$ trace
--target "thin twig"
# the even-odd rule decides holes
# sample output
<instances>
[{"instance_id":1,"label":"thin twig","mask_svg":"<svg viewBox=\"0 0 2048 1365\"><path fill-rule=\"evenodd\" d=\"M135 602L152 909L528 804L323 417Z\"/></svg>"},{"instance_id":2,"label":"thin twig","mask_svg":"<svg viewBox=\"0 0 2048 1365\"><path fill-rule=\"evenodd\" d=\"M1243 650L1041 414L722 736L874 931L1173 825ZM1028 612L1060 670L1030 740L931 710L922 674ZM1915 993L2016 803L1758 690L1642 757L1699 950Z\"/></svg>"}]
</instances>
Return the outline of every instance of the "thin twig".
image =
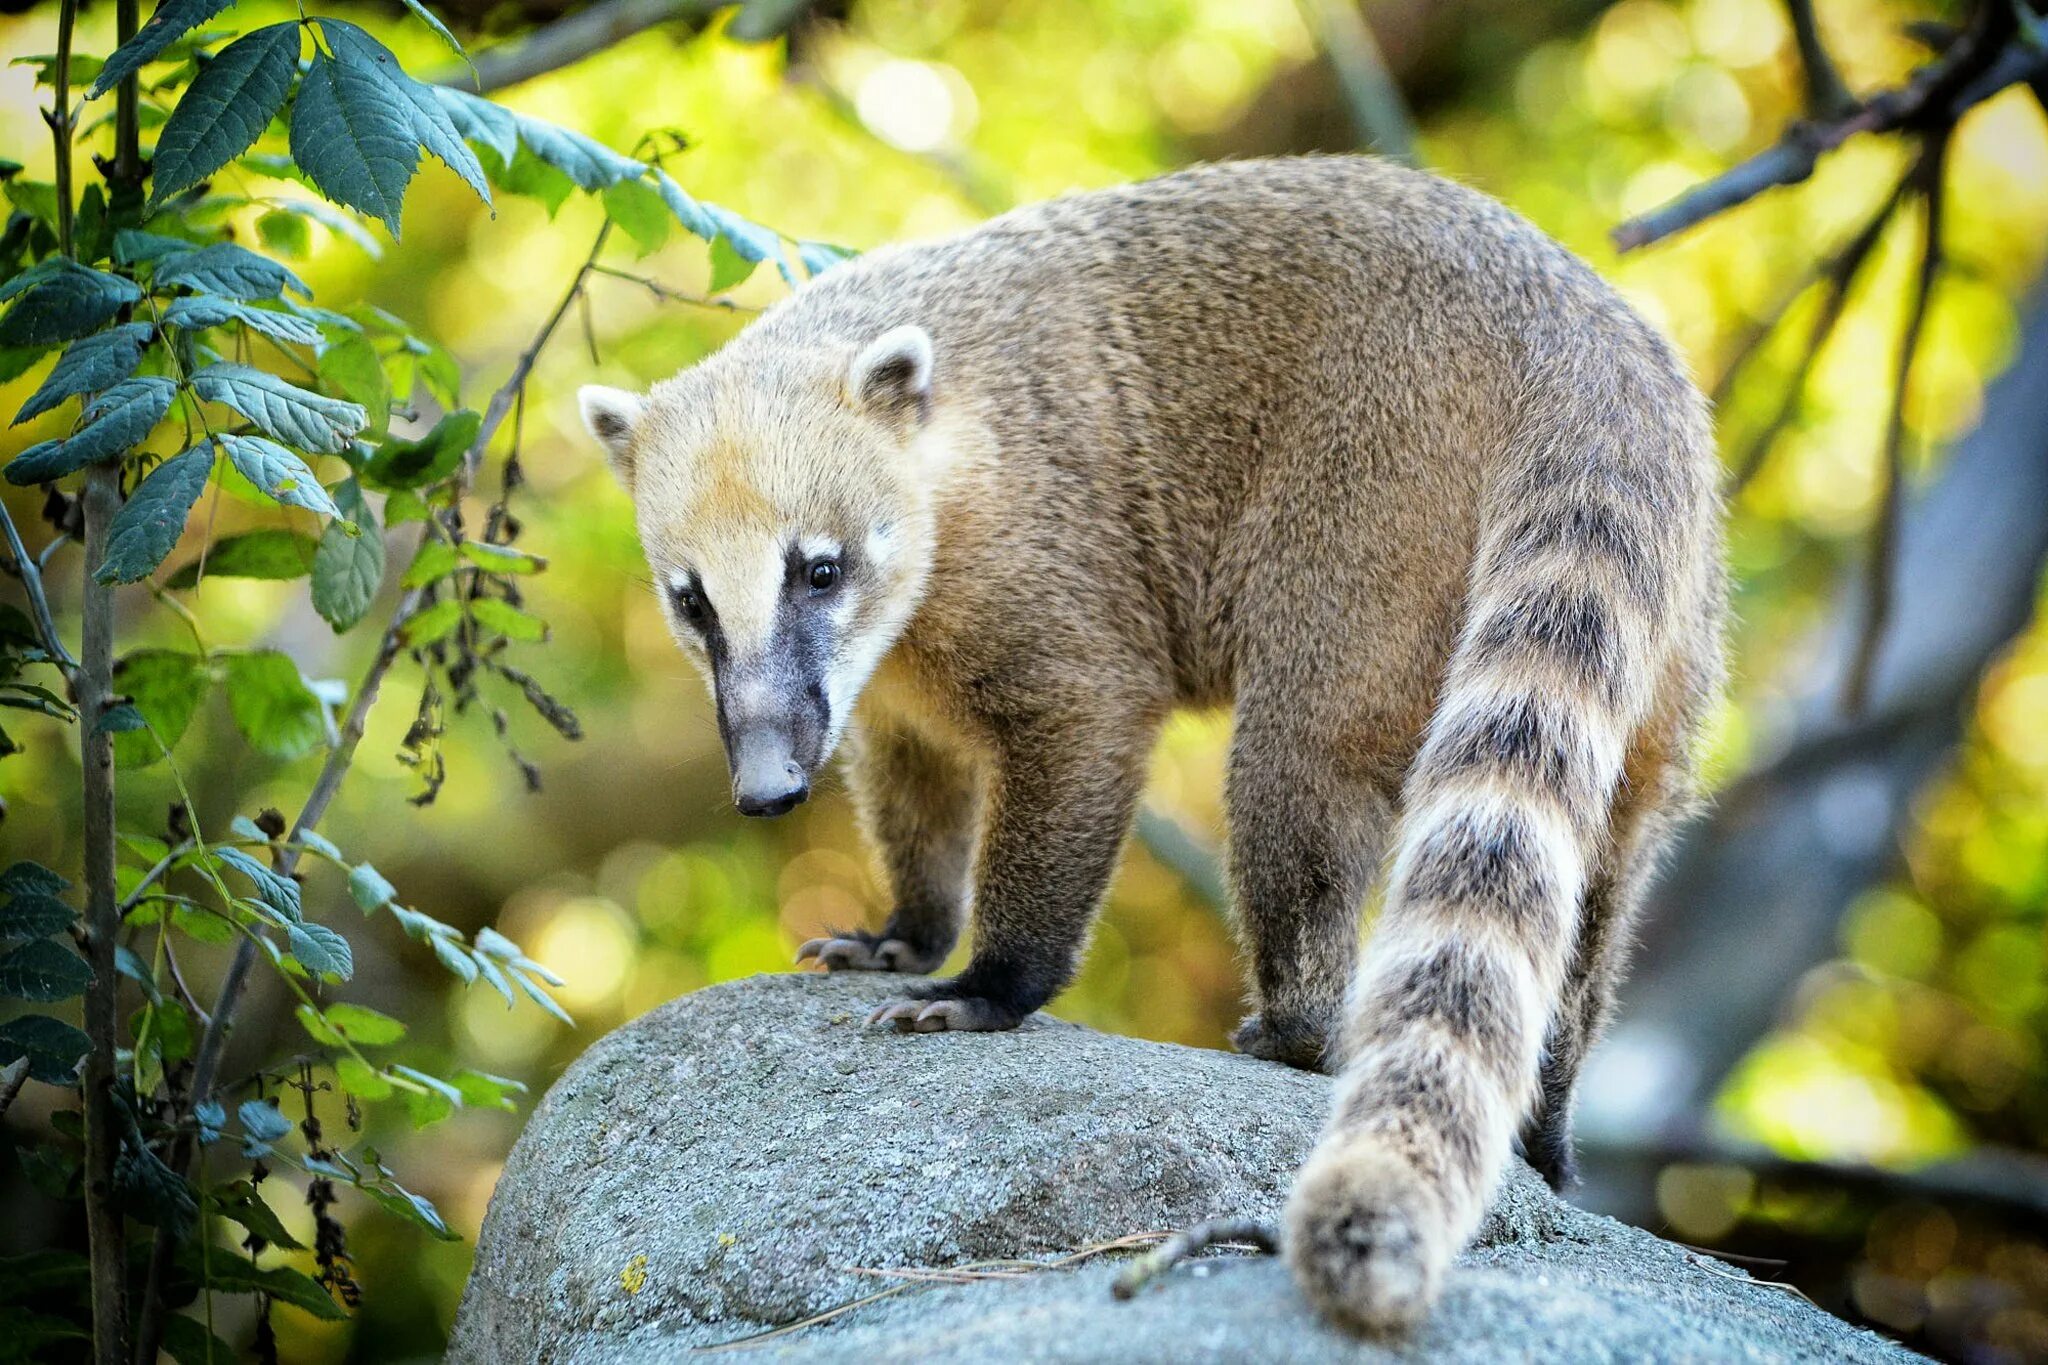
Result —
<instances>
[{"instance_id":1,"label":"thin twig","mask_svg":"<svg viewBox=\"0 0 2048 1365\"><path fill-rule=\"evenodd\" d=\"M1299 0L1300 11L1314 33L1336 76L1357 138L1385 157L1411 165L1418 164L1415 144L1416 130L1407 105L1389 71L1380 48L1365 17L1354 0Z\"/></svg>"},{"instance_id":2,"label":"thin twig","mask_svg":"<svg viewBox=\"0 0 2048 1365\"><path fill-rule=\"evenodd\" d=\"M1825 293L1816 313L1801 358L1783 392L1780 404L1770 421L1754 435L1729 480L1727 490L1731 496L1745 488L1759 472L1767 456L1796 411L1811 372L1843 314L1852 287L1910 186L1913 176L1910 172L1895 188L1861 231L1832 258L1819 275ZM1737 367L1732 366L1716 389L1719 396L1731 382Z\"/></svg>"},{"instance_id":3,"label":"thin twig","mask_svg":"<svg viewBox=\"0 0 2048 1365\"><path fill-rule=\"evenodd\" d=\"M1810 117L1821 118L1839 117L1855 104L1825 46L1811 0L1787 0L1795 37L1801 59L1806 111Z\"/></svg>"},{"instance_id":4,"label":"thin twig","mask_svg":"<svg viewBox=\"0 0 2048 1365\"><path fill-rule=\"evenodd\" d=\"M23 584L44 649L68 679L77 667L77 662L65 648L57 631L41 578L42 561L29 555L3 500L0 500L0 520L14 563L14 570Z\"/></svg>"},{"instance_id":5,"label":"thin twig","mask_svg":"<svg viewBox=\"0 0 2048 1365\"><path fill-rule=\"evenodd\" d=\"M1915 173L1916 188L1924 199L1924 242L1911 310L1899 343L1891 415L1886 434L1883 458L1883 497L1874 529L1868 567L1865 619L1845 681L1842 705L1847 712L1858 715L1866 704L1876 660L1889 624L1894 599L1894 561L1904 492L1903 450L1905 431L1905 408L1922 331L1944 254L1943 229L1944 174L1949 129L1929 134Z\"/></svg>"},{"instance_id":6,"label":"thin twig","mask_svg":"<svg viewBox=\"0 0 2048 1365\"><path fill-rule=\"evenodd\" d=\"M728 297L695 295L675 289L647 276L601 264L594 264L591 268L594 273L639 285L664 301L735 313L757 313L764 311L757 307L738 303Z\"/></svg>"},{"instance_id":7,"label":"thin twig","mask_svg":"<svg viewBox=\"0 0 2048 1365\"><path fill-rule=\"evenodd\" d=\"M1242 1245L1266 1254L1275 1254L1281 1245L1278 1231L1272 1224L1256 1219L1235 1218L1206 1221L1178 1232L1126 1268L1113 1284L1112 1293L1118 1300L1128 1300L1173 1267L1211 1247L1221 1245Z\"/></svg>"}]
</instances>

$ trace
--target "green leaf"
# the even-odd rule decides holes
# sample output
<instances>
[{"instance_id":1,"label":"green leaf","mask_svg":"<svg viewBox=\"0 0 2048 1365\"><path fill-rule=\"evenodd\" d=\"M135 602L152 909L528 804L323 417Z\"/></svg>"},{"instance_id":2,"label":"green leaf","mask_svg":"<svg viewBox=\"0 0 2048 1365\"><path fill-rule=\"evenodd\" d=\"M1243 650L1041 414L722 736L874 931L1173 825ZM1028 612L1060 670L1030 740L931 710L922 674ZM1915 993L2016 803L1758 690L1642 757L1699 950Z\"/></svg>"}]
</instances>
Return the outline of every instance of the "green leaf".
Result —
<instances>
[{"instance_id":1,"label":"green leaf","mask_svg":"<svg viewBox=\"0 0 2048 1365\"><path fill-rule=\"evenodd\" d=\"M172 381L158 376L127 379L101 392L84 410L84 425L68 438L43 442L25 451L4 468L7 480L19 484L32 484L56 479L92 463L120 456L142 443L167 411L176 390Z\"/></svg>"},{"instance_id":2,"label":"green leaf","mask_svg":"<svg viewBox=\"0 0 2048 1365\"><path fill-rule=\"evenodd\" d=\"M471 66L472 74L475 68L463 46L441 20L437 17L419 0L403 0L408 9L425 23L451 50L455 56Z\"/></svg>"},{"instance_id":3,"label":"green leaf","mask_svg":"<svg viewBox=\"0 0 2048 1365\"><path fill-rule=\"evenodd\" d=\"M230 406L280 442L317 453L339 454L347 448L348 438L363 428L367 417L360 405L311 393L267 372L223 361L206 367L191 376L191 385L202 398Z\"/></svg>"},{"instance_id":4,"label":"green leaf","mask_svg":"<svg viewBox=\"0 0 2048 1365\"><path fill-rule=\"evenodd\" d=\"M439 482L454 473L482 427L480 414L465 410L444 415L427 434L415 440L394 438L383 443L362 469L362 478L372 485L389 490L412 489Z\"/></svg>"},{"instance_id":5,"label":"green leaf","mask_svg":"<svg viewBox=\"0 0 2048 1365\"><path fill-rule=\"evenodd\" d=\"M566 1026L574 1027L574 1021L562 1006L524 974L516 971L510 973L513 982L537 1005Z\"/></svg>"},{"instance_id":6,"label":"green leaf","mask_svg":"<svg viewBox=\"0 0 2048 1365\"><path fill-rule=\"evenodd\" d=\"M406 1037L407 1029L403 1023L368 1007L344 1002L328 1006L325 1015L327 1024L359 1046L368 1047L394 1044Z\"/></svg>"},{"instance_id":7,"label":"green leaf","mask_svg":"<svg viewBox=\"0 0 2048 1365\"><path fill-rule=\"evenodd\" d=\"M289 127L292 156L325 197L381 219L396 238L399 234L402 199L417 167L419 139L413 127L414 106L396 98L387 75L375 67L317 52L302 80Z\"/></svg>"},{"instance_id":8,"label":"green leaf","mask_svg":"<svg viewBox=\"0 0 2048 1365\"><path fill-rule=\"evenodd\" d=\"M56 256L0 287L0 297L15 300L0 321L0 346L37 346L72 340L99 329L124 307L140 300L141 292L133 282Z\"/></svg>"},{"instance_id":9,"label":"green leaf","mask_svg":"<svg viewBox=\"0 0 2048 1365\"><path fill-rule=\"evenodd\" d=\"M366 914L375 911L395 899L395 888L374 866L366 862L352 868L348 883L350 893L358 905Z\"/></svg>"},{"instance_id":10,"label":"green leaf","mask_svg":"<svg viewBox=\"0 0 2048 1365\"><path fill-rule=\"evenodd\" d=\"M297 258L308 256L312 248L312 235L310 222L305 216L282 209L276 209L264 213L258 218L256 226L259 239L266 248L272 251Z\"/></svg>"},{"instance_id":11,"label":"green leaf","mask_svg":"<svg viewBox=\"0 0 2048 1365\"><path fill-rule=\"evenodd\" d=\"M193 332L234 322L281 341L310 346L320 342L322 335L316 323L293 313L259 308L247 303L208 295L194 295L176 299L163 312L163 322Z\"/></svg>"},{"instance_id":12,"label":"green leaf","mask_svg":"<svg viewBox=\"0 0 2048 1365\"><path fill-rule=\"evenodd\" d=\"M296 758L323 743L326 731L325 714L318 698L306 685L292 660L280 652L262 651L226 655L225 679L231 712L238 727L259 752L278 758Z\"/></svg>"},{"instance_id":13,"label":"green leaf","mask_svg":"<svg viewBox=\"0 0 2048 1365\"><path fill-rule=\"evenodd\" d=\"M481 166L432 89L407 75L391 52L363 29L336 19L324 18L317 20L337 60L352 69L374 72L384 80L392 98L409 112L412 136L432 154L462 178L487 206L490 202L489 188Z\"/></svg>"},{"instance_id":14,"label":"green leaf","mask_svg":"<svg viewBox=\"0 0 2048 1365\"><path fill-rule=\"evenodd\" d=\"M462 137L467 141L481 145L495 154L500 163L510 165L519 148L518 122L512 112L490 100L450 87L435 87L435 96Z\"/></svg>"},{"instance_id":15,"label":"green leaf","mask_svg":"<svg viewBox=\"0 0 2048 1365\"><path fill-rule=\"evenodd\" d=\"M237 470L265 495L284 505L301 507L327 517L338 517L340 513L332 498L303 460L295 453L271 441L258 437L234 435L224 435L217 438Z\"/></svg>"},{"instance_id":16,"label":"green leaf","mask_svg":"<svg viewBox=\"0 0 2048 1365\"><path fill-rule=\"evenodd\" d=\"M390 1099L394 1089L389 1080L380 1070L352 1054L343 1054L334 1058L333 1063L337 1078L345 1090L361 1099L375 1101ZM340 1045L339 1034L335 1045Z\"/></svg>"},{"instance_id":17,"label":"green leaf","mask_svg":"<svg viewBox=\"0 0 2048 1365\"><path fill-rule=\"evenodd\" d=\"M480 598L471 605L471 613L479 625L509 639L530 642L544 641L548 636L548 627L541 619L513 607L509 603L493 598Z\"/></svg>"},{"instance_id":18,"label":"green leaf","mask_svg":"<svg viewBox=\"0 0 2048 1365\"><path fill-rule=\"evenodd\" d=\"M57 1001L81 994L93 980L92 969L69 947L49 939L39 939L21 945L0 958L0 996L37 1002Z\"/></svg>"},{"instance_id":19,"label":"green leaf","mask_svg":"<svg viewBox=\"0 0 2048 1365\"><path fill-rule=\"evenodd\" d=\"M115 734L114 749L117 768L140 768L160 760L163 755L157 744L173 748L184 733L211 682L199 656L173 650L143 650L127 655L116 664L113 676L114 694L127 696L149 722L151 733Z\"/></svg>"},{"instance_id":20,"label":"green leaf","mask_svg":"<svg viewBox=\"0 0 2048 1365\"><path fill-rule=\"evenodd\" d=\"M291 1122L274 1103L258 1100L242 1102L238 1108L237 1117L245 1133L259 1142L274 1143L288 1135L293 1127Z\"/></svg>"},{"instance_id":21,"label":"green leaf","mask_svg":"<svg viewBox=\"0 0 2048 1365\"><path fill-rule=\"evenodd\" d=\"M512 1110L517 1107L512 1095L526 1093L528 1088L523 1082L469 1069L457 1070L450 1079L461 1095L465 1105L474 1108L492 1108Z\"/></svg>"},{"instance_id":22,"label":"green leaf","mask_svg":"<svg viewBox=\"0 0 2048 1365\"><path fill-rule=\"evenodd\" d=\"M541 572L548 564L544 557L510 547L472 540L465 540L461 548L462 555L473 563L493 574L526 576Z\"/></svg>"},{"instance_id":23,"label":"green leaf","mask_svg":"<svg viewBox=\"0 0 2048 1365\"><path fill-rule=\"evenodd\" d=\"M712 241L710 254L711 270L709 289L712 294L724 292L742 283L753 274L757 262L739 253L730 238L722 234Z\"/></svg>"},{"instance_id":24,"label":"green leaf","mask_svg":"<svg viewBox=\"0 0 2048 1365\"><path fill-rule=\"evenodd\" d=\"M163 560L179 540L191 509L208 483L213 463L212 449L203 446L178 455L160 465L143 480L117 514L109 528L107 557L94 573L95 581L103 584L130 583L148 576Z\"/></svg>"},{"instance_id":25,"label":"green leaf","mask_svg":"<svg viewBox=\"0 0 2048 1365\"><path fill-rule=\"evenodd\" d=\"M858 253L847 247L813 241L801 241L797 243L798 255L808 274L814 278L835 266L853 258Z\"/></svg>"},{"instance_id":26,"label":"green leaf","mask_svg":"<svg viewBox=\"0 0 2048 1365\"><path fill-rule=\"evenodd\" d=\"M11 1064L24 1056L29 1059L29 1073L35 1080L54 1085L68 1085L74 1083L78 1066L90 1046L89 1038L79 1029L48 1016L31 1014L18 1017L0 1025L0 1064Z\"/></svg>"},{"instance_id":27,"label":"green leaf","mask_svg":"<svg viewBox=\"0 0 2048 1365\"><path fill-rule=\"evenodd\" d=\"M620 180L602 190L602 200L607 216L633 239L643 255L658 249L666 242L672 217L660 194L643 180Z\"/></svg>"},{"instance_id":28,"label":"green leaf","mask_svg":"<svg viewBox=\"0 0 2048 1365\"><path fill-rule=\"evenodd\" d=\"M152 17L124 44L118 48L100 72L87 98L98 98L154 58L175 40L228 7L234 0L162 0Z\"/></svg>"},{"instance_id":29,"label":"green leaf","mask_svg":"<svg viewBox=\"0 0 2048 1365\"><path fill-rule=\"evenodd\" d=\"M642 163L621 155L581 134L534 117L515 113L514 117L521 141L540 160L565 174L579 187L588 191L596 191L623 180L637 179L647 169Z\"/></svg>"},{"instance_id":30,"label":"green leaf","mask_svg":"<svg viewBox=\"0 0 2048 1365\"><path fill-rule=\"evenodd\" d=\"M28 939L45 937L65 931L76 921L77 913L73 907L52 895L38 892L29 892L13 896L0 905L0 939Z\"/></svg>"},{"instance_id":31,"label":"green leaf","mask_svg":"<svg viewBox=\"0 0 2048 1365\"><path fill-rule=\"evenodd\" d=\"M437 1090L430 1089L423 1091L406 1090L402 1092L403 1100L409 1118L415 1129L421 1129L448 1118L458 1106L457 1101ZM406 1068L393 1067L392 1071L400 1071Z\"/></svg>"},{"instance_id":32,"label":"green leaf","mask_svg":"<svg viewBox=\"0 0 2048 1365\"><path fill-rule=\"evenodd\" d=\"M402 626L401 633L406 646L416 648L431 644L443 638L453 631L461 621L461 603L453 600L444 600L417 612Z\"/></svg>"},{"instance_id":33,"label":"green leaf","mask_svg":"<svg viewBox=\"0 0 2048 1365\"><path fill-rule=\"evenodd\" d=\"M311 291L297 275L282 264L232 243L220 243L163 257L155 266L155 281L159 288L180 287L242 301L258 301L278 298L288 289L304 298L311 298Z\"/></svg>"},{"instance_id":34,"label":"green leaf","mask_svg":"<svg viewBox=\"0 0 2048 1365\"><path fill-rule=\"evenodd\" d=\"M408 588L424 586L437 581L457 571L462 565L462 558L453 545L441 540L426 540L421 543L401 580L401 585Z\"/></svg>"},{"instance_id":35,"label":"green leaf","mask_svg":"<svg viewBox=\"0 0 2048 1365\"><path fill-rule=\"evenodd\" d=\"M290 214L319 224L338 236L344 237L374 259L381 258L383 251L381 244L353 215L322 200L292 198L274 201L273 215Z\"/></svg>"},{"instance_id":36,"label":"green leaf","mask_svg":"<svg viewBox=\"0 0 2048 1365\"><path fill-rule=\"evenodd\" d=\"M434 1206L426 1199L392 1183L387 1187L366 1185L362 1187L362 1192L389 1212L425 1229L441 1240L448 1241L460 1240L455 1233L450 1231Z\"/></svg>"},{"instance_id":37,"label":"green leaf","mask_svg":"<svg viewBox=\"0 0 2048 1365\"><path fill-rule=\"evenodd\" d=\"M345 1041L340 1035L327 1025L323 1013L311 1004L302 1003L295 1008L295 1015L308 1035L317 1043L325 1047L341 1047Z\"/></svg>"},{"instance_id":38,"label":"green leaf","mask_svg":"<svg viewBox=\"0 0 2048 1365\"><path fill-rule=\"evenodd\" d=\"M287 930L292 954L312 973L345 981L353 975L353 960L350 945L338 932L316 922L308 921L303 923L290 925Z\"/></svg>"},{"instance_id":39,"label":"green leaf","mask_svg":"<svg viewBox=\"0 0 2048 1365\"><path fill-rule=\"evenodd\" d=\"M318 360L318 372L324 386L362 405L369 417L372 428L381 432L388 422L391 396L382 361L370 340L359 333L352 333L332 342L323 349Z\"/></svg>"},{"instance_id":40,"label":"green leaf","mask_svg":"<svg viewBox=\"0 0 2048 1365\"><path fill-rule=\"evenodd\" d=\"M298 578L312 571L315 562L316 540L295 531L273 528L249 532L222 540L202 560L206 577L279 581ZM172 589L189 589L197 585L202 561L196 559L180 567L165 582Z\"/></svg>"},{"instance_id":41,"label":"green leaf","mask_svg":"<svg viewBox=\"0 0 2048 1365\"><path fill-rule=\"evenodd\" d=\"M208 1254L206 1281L214 1292L234 1294L261 1292L323 1320L340 1322L346 1320L347 1314L319 1284L301 1272L282 1266L264 1270L242 1257L214 1247ZM189 1267L196 1280L199 1267L194 1263Z\"/></svg>"},{"instance_id":42,"label":"green leaf","mask_svg":"<svg viewBox=\"0 0 2048 1365\"><path fill-rule=\"evenodd\" d=\"M230 847L218 847L211 850L211 856L218 863L234 870L250 882L261 900L287 922L297 922L303 917L302 892L295 880L262 863L245 851Z\"/></svg>"},{"instance_id":43,"label":"green leaf","mask_svg":"<svg viewBox=\"0 0 2048 1365\"><path fill-rule=\"evenodd\" d=\"M119 733L142 731L146 729L146 722L139 710L127 702L108 706L102 713L92 732Z\"/></svg>"},{"instance_id":44,"label":"green leaf","mask_svg":"<svg viewBox=\"0 0 2048 1365\"><path fill-rule=\"evenodd\" d=\"M36 894L55 896L70 888L71 884L59 874L32 861L21 859L0 872L0 894L13 895Z\"/></svg>"},{"instance_id":45,"label":"green leaf","mask_svg":"<svg viewBox=\"0 0 2048 1365\"><path fill-rule=\"evenodd\" d=\"M90 1291L90 1263L82 1253L47 1250L0 1257L0 1303L24 1303L36 1296L57 1293L83 1300Z\"/></svg>"},{"instance_id":46,"label":"green leaf","mask_svg":"<svg viewBox=\"0 0 2048 1365\"><path fill-rule=\"evenodd\" d=\"M178 1365L224 1365L235 1358L232 1349L196 1318L174 1313L164 1317L160 1347ZM230 1217L237 1217L232 1211L222 1210ZM287 1241L283 1245L291 1246L297 1244Z\"/></svg>"},{"instance_id":47,"label":"green leaf","mask_svg":"<svg viewBox=\"0 0 2048 1365\"><path fill-rule=\"evenodd\" d=\"M235 41L204 64L172 112L158 138L152 164L153 204L201 182L254 145L284 104L297 71L300 43L298 24L282 23L256 29Z\"/></svg>"},{"instance_id":48,"label":"green leaf","mask_svg":"<svg viewBox=\"0 0 2048 1365\"><path fill-rule=\"evenodd\" d=\"M331 522L324 531L314 560L311 593L313 607L337 633L347 631L365 616L381 584L386 552L383 535L355 480L351 479L336 487L336 501L343 514L356 528L354 535L341 521Z\"/></svg>"},{"instance_id":49,"label":"green leaf","mask_svg":"<svg viewBox=\"0 0 2048 1365\"><path fill-rule=\"evenodd\" d=\"M14 419L16 425L49 411L70 397L107 388L133 374L154 331L150 323L130 322L73 342Z\"/></svg>"},{"instance_id":50,"label":"green leaf","mask_svg":"<svg viewBox=\"0 0 2048 1365\"><path fill-rule=\"evenodd\" d=\"M655 188L664 205L685 230L708 242L718 236L719 227L700 203L691 196L668 174L657 167L652 172Z\"/></svg>"}]
</instances>

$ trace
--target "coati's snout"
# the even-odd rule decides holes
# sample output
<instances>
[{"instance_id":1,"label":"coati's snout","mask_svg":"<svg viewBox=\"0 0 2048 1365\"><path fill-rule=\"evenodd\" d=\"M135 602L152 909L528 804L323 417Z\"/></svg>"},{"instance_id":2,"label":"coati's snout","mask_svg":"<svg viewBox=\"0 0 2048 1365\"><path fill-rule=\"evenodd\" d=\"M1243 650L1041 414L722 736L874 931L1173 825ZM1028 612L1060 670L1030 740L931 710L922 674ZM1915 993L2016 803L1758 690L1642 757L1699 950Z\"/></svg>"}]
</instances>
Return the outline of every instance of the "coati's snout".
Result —
<instances>
[{"instance_id":1,"label":"coati's snout","mask_svg":"<svg viewBox=\"0 0 2048 1365\"><path fill-rule=\"evenodd\" d=\"M720 731L728 757L733 804L743 816L770 817L783 815L808 799L812 776L827 756L827 745L833 729L827 690L794 640L786 647L755 661L752 668L737 668L714 655L713 682Z\"/></svg>"}]
</instances>

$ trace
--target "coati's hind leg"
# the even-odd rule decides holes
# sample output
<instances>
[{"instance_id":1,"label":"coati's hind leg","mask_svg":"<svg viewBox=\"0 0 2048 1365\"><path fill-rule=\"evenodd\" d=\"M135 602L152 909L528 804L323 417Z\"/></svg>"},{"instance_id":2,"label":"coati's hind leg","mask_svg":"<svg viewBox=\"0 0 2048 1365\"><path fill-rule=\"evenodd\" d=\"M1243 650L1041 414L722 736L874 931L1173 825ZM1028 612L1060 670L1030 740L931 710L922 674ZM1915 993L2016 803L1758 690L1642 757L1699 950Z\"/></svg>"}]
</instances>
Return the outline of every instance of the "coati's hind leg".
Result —
<instances>
[{"instance_id":1,"label":"coati's hind leg","mask_svg":"<svg viewBox=\"0 0 2048 1365\"><path fill-rule=\"evenodd\" d=\"M1232 1035L1237 1048L1250 1055L1306 1069L1323 1069L1358 953L1360 904L1377 870L1392 817L1390 801L1370 784L1339 772L1332 758L1332 735L1305 723L1300 696L1269 698L1250 691L1241 698L1226 780L1231 872L1242 936L1251 959L1254 1010Z\"/></svg>"},{"instance_id":2,"label":"coati's hind leg","mask_svg":"<svg viewBox=\"0 0 2048 1365\"><path fill-rule=\"evenodd\" d=\"M869 1023L890 1022L903 1032L983 1031L1013 1028L1066 985L1114 869L1135 809L1158 720L1157 714L1078 715L1070 712L1008 732L988 783L976 888L974 952L960 976L911 986L903 998L886 1003L871 1014Z\"/></svg>"},{"instance_id":3,"label":"coati's hind leg","mask_svg":"<svg viewBox=\"0 0 2048 1365\"><path fill-rule=\"evenodd\" d=\"M1554 1189L1565 1190L1579 1181L1571 1111L1581 1065L1607 1024L1633 943L1634 925L1682 813L1671 794L1677 775L1667 769L1631 764L1631 781L1615 805L1608 846L1584 895L1578 941L1546 1040L1534 1108L1519 1135L1526 1158Z\"/></svg>"},{"instance_id":4,"label":"coati's hind leg","mask_svg":"<svg viewBox=\"0 0 2048 1365\"><path fill-rule=\"evenodd\" d=\"M955 944L969 895L980 802L978 778L964 761L908 732L879 728L852 735L848 767L857 810L871 843L879 850L893 898L893 911L879 933L858 929L834 929L800 947L797 960L816 959L826 970L866 970L927 973L940 966Z\"/></svg>"}]
</instances>

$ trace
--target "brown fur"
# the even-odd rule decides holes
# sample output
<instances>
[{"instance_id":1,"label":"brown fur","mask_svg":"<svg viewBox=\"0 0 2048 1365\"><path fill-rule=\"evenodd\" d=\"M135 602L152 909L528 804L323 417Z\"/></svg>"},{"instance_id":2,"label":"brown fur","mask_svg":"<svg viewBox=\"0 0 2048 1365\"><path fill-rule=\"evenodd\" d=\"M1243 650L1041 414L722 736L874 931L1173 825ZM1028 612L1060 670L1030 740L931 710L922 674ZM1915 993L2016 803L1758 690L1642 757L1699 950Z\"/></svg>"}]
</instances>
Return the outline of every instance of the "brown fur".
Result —
<instances>
[{"instance_id":1,"label":"brown fur","mask_svg":"<svg viewBox=\"0 0 2048 1365\"><path fill-rule=\"evenodd\" d=\"M961 977L917 986L886 1017L916 1029L1010 1027L1068 981L1125 839L1159 721L1176 705L1235 704L1228 784L1233 876L1255 991L1239 1044L1258 1055L1340 1071L1330 1127L1288 1206L1287 1251L1306 1293L1340 1321L1372 1329L1414 1320L1477 1221L1517 1129L1554 1180L1569 1174L1568 1104L1578 1064L1605 1014L1648 868L1690 789L1690 737L1718 685L1723 604L1713 454L1704 406L1668 347L1582 264L1502 206L1453 184L1367 159L1335 158L1216 166L1031 207L944 242L882 251L827 274L696 369L658 388L611 435L657 576L749 555L745 541L824 530L853 542L885 522L897 549L846 610L867 643L833 657L864 681L861 647L882 657L860 700L855 789L898 896L888 927L811 946L830 965L930 968L950 945L973 890L974 955ZM906 322L932 338L930 390L862 378L862 348ZM1358 907L1392 846L1386 905L1364 964L1357 964Z\"/></svg>"}]
</instances>

